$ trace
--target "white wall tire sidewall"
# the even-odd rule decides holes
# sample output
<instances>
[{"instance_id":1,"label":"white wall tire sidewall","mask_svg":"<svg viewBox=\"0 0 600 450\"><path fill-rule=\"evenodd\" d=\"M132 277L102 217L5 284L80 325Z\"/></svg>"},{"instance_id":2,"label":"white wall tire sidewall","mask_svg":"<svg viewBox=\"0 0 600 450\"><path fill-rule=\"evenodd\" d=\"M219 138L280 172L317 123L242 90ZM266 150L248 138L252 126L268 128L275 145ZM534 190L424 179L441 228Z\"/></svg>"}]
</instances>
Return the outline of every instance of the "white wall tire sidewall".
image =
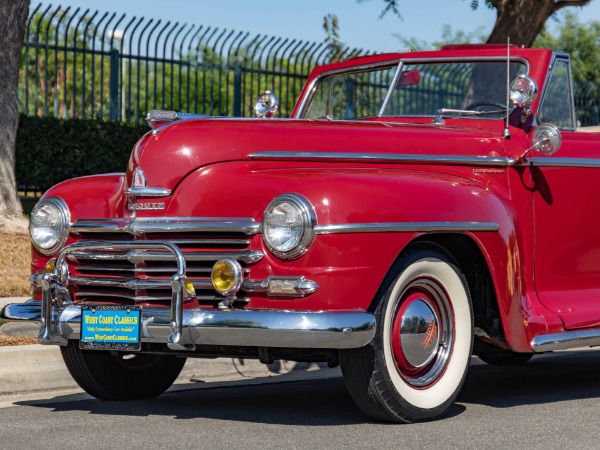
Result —
<instances>
[{"instance_id":1,"label":"white wall tire sidewall","mask_svg":"<svg viewBox=\"0 0 600 450\"><path fill-rule=\"evenodd\" d=\"M415 407L423 409L432 409L440 406L455 396L461 384L470 361L471 346L473 329L470 302L461 278L456 272L454 268L444 261L434 258L427 257L416 261L404 270L395 281L386 305L382 335L383 350L386 370L395 389L402 398ZM417 389L406 382L400 375L395 367L391 341L391 332L393 320L393 314L397 307L398 297L407 285L414 279L425 276L435 279L446 291L449 297L454 315L454 344L448 360L447 368L436 383L426 388Z\"/></svg>"}]
</instances>

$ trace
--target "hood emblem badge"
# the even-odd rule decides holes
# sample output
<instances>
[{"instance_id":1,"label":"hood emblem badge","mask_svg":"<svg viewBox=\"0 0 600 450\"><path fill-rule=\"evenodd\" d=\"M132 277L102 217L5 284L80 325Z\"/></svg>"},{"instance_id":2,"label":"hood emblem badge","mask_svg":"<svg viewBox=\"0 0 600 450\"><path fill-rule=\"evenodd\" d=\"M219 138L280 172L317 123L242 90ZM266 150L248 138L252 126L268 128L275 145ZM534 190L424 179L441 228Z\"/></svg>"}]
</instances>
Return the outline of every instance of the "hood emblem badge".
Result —
<instances>
[{"instance_id":1,"label":"hood emblem badge","mask_svg":"<svg viewBox=\"0 0 600 450\"><path fill-rule=\"evenodd\" d=\"M126 190L126 195L128 196L127 209L131 211L150 210L165 210L165 202L152 202L136 203L136 197L167 197L171 195L171 191L168 189L147 187L145 174L141 168L138 167L134 169L132 176L132 184L130 188Z\"/></svg>"}]
</instances>

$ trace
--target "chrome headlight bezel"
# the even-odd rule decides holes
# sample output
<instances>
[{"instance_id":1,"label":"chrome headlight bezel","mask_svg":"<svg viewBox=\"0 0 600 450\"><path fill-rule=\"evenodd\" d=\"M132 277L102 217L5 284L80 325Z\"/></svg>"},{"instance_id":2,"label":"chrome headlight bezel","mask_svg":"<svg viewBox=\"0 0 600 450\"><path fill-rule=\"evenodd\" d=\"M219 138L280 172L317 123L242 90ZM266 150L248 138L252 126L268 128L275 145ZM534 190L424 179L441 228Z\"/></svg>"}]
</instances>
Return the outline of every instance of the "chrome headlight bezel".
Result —
<instances>
[{"instance_id":1,"label":"chrome headlight bezel","mask_svg":"<svg viewBox=\"0 0 600 450\"><path fill-rule=\"evenodd\" d=\"M65 202L60 197L49 197L38 202L31 212L29 226L29 233L34 247L41 253L45 255L54 255L58 250L64 246L68 238L70 223L70 212ZM36 216L43 207L49 207L55 210L59 230L56 237L52 239L49 243L45 244L40 243L35 237L34 228L33 224ZM45 226L52 226L51 224Z\"/></svg>"},{"instance_id":2,"label":"chrome headlight bezel","mask_svg":"<svg viewBox=\"0 0 600 450\"><path fill-rule=\"evenodd\" d=\"M269 251L279 258L285 260L290 260L298 258L306 253L314 241L315 237L315 227L317 223L317 219L316 214L312 205L306 198L298 194L292 193L281 195L272 200L266 208L263 215L262 228L262 232L263 240ZM295 210L301 221L301 231L292 246L278 244L270 238L271 231L277 227L269 223L269 216L275 209L283 204L288 204L294 210Z\"/></svg>"}]
</instances>

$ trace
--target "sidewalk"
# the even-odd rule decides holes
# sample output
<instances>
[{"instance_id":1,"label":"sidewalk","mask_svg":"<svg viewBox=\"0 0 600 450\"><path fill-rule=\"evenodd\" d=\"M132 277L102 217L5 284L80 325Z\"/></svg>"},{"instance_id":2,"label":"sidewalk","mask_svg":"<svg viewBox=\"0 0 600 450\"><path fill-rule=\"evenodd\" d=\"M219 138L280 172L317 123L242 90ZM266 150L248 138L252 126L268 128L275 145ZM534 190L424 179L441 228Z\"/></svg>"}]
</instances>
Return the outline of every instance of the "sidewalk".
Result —
<instances>
[{"instance_id":1,"label":"sidewalk","mask_svg":"<svg viewBox=\"0 0 600 450\"><path fill-rule=\"evenodd\" d=\"M20 396L34 394L44 397L50 395L81 393L82 391L72 379L63 362L58 346L26 345L22 346L0 347L0 404ZM200 384L247 380L268 380L276 377L283 381L296 379L341 377L339 368L331 369L322 363L298 363L286 361L276 361L272 364L265 365L256 360L245 360L229 358L208 359L202 358L188 358L186 365L176 382L174 388L194 387ZM21 328L28 335L37 336L37 328L32 328L33 324L8 322L11 327ZM26 301L27 297L0 298L0 308L9 303L16 303ZM13 334L14 328L9 333Z\"/></svg>"}]
</instances>

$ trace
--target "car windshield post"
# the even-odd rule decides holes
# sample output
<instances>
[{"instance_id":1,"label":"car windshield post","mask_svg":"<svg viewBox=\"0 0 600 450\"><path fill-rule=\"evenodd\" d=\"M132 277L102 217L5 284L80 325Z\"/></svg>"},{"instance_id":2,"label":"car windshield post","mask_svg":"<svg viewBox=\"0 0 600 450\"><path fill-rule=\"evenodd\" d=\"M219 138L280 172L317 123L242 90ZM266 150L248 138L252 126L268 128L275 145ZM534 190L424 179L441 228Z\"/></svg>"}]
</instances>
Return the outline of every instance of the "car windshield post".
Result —
<instances>
[{"instance_id":1,"label":"car windshield post","mask_svg":"<svg viewBox=\"0 0 600 450\"><path fill-rule=\"evenodd\" d=\"M394 90L399 78L403 67L405 63L401 60L398 65L397 69L391 84L389 88L383 103L378 116L383 116L385 110Z\"/></svg>"}]
</instances>

